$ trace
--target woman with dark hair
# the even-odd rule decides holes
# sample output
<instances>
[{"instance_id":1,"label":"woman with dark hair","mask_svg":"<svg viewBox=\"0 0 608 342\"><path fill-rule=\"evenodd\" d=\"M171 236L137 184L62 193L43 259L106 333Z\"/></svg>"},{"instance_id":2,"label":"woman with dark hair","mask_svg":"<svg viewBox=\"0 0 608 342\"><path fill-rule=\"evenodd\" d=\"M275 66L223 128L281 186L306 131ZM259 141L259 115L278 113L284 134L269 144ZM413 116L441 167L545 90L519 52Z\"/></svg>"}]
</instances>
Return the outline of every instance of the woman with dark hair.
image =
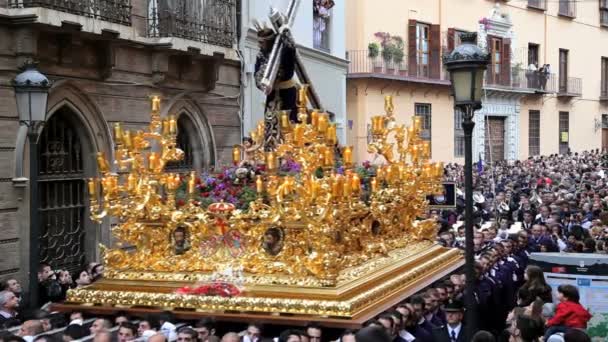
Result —
<instances>
[{"instance_id":1,"label":"woman with dark hair","mask_svg":"<svg viewBox=\"0 0 608 342\"><path fill-rule=\"evenodd\" d=\"M301 342L300 335L300 331L292 329L290 329L283 331L280 335L277 342Z\"/></svg>"},{"instance_id":2,"label":"woman with dark hair","mask_svg":"<svg viewBox=\"0 0 608 342\"><path fill-rule=\"evenodd\" d=\"M526 268L524 276L525 282L520 289L525 294L527 290L527 296L523 297L520 296L520 306L529 306L538 296L544 303L548 303L552 302L551 287L546 283L542 269L539 267L534 265L530 265Z\"/></svg>"}]
</instances>

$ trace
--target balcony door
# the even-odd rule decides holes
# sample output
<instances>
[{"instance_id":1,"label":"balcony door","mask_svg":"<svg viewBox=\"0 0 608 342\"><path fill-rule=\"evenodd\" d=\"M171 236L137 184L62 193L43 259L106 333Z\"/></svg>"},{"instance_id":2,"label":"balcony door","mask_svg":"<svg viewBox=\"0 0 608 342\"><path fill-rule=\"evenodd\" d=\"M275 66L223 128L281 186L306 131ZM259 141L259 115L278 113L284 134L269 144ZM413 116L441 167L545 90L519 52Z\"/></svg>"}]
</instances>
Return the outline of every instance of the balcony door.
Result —
<instances>
[{"instance_id":1,"label":"balcony door","mask_svg":"<svg viewBox=\"0 0 608 342\"><path fill-rule=\"evenodd\" d=\"M559 52L559 92L564 93L568 93L568 50L560 49Z\"/></svg>"},{"instance_id":2,"label":"balcony door","mask_svg":"<svg viewBox=\"0 0 608 342\"><path fill-rule=\"evenodd\" d=\"M429 77L430 46L430 27L426 24L418 23L416 27L416 39L417 61L417 77Z\"/></svg>"},{"instance_id":3,"label":"balcony door","mask_svg":"<svg viewBox=\"0 0 608 342\"><path fill-rule=\"evenodd\" d=\"M485 122L485 161L489 163L497 161L501 161L505 159L505 118L496 116L487 116Z\"/></svg>"},{"instance_id":4,"label":"balcony door","mask_svg":"<svg viewBox=\"0 0 608 342\"><path fill-rule=\"evenodd\" d=\"M491 61L490 69L488 73L489 83L492 84L500 84L503 65L502 66L503 56L503 43L501 38L494 37L490 37L489 41L490 45Z\"/></svg>"}]
</instances>

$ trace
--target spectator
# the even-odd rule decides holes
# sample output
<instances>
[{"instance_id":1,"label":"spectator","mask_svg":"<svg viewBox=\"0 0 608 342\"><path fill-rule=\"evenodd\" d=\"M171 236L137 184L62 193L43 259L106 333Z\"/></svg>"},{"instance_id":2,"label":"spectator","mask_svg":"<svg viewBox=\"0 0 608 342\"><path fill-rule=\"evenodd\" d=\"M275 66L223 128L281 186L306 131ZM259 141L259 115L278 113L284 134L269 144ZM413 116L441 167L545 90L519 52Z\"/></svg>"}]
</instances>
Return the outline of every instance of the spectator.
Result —
<instances>
[{"instance_id":1,"label":"spectator","mask_svg":"<svg viewBox=\"0 0 608 342\"><path fill-rule=\"evenodd\" d=\"M130 321L130 319L127 314L123 312L118 312L114 320L114 324L119 327L122 323L126 323Z\"/></svg>"},{"instance_id":2,"label":"spectator","mask_svg":"<svg viewBox=\"0 0 608 342\"><path fill-rule=\"evenodd\" d=\"M278 342L301 342L300 335L298 331L296 330L289 329L284 331L279 335Z\"/></svg>"},{"instance_id":3,"label":"spectator","mask_svg":"<svg viewBox=\"0 0 608 342\"><path fill-rule=\"evenodd\" d=\"M81 325L79 324L71 324L66 327L66 328L63 333L63 341L66 342L78 340L82 339L84 337L89 335L87 329ZM121 340L119 339L120 342L124 342L128 340Z\"/></svg>"},{"instance_id":4,"label":"spectator","mask_svg":"<svg viewBox=\"0 0 608 342\"><path fill-rule=\"evenodd\" d=\"M551 287L546 282L543 271L539 266L531 265L526 268L524 275L525 282L520 289L524 291L526 295L522 300L521 306L529 306L536 298L540 298L545 303L552 303L552 298Z\"/></svg>"},{"instance_id":5,"label":"spectator","mask_svg":"<svg viewBox=\"0 0 608 342\"><path fill-rule=\"evenodd\" d=\"M496 340L494 336L490 332L481 330L483 331L478 331L473 337L471 341L472 342L495 342Z\"/></svg>"},{"instance_id":6,"label":"spectator","mask_svg":"<svg viewBox=\"0 0 608 342\"><path fill-rule=\"evenodd\" d=\"M144 335L145 332L153 332L150 336L154 334L154 333L160 329L160 323L155 319L151 317L147 317L139 321L137 332L140 337ZM206 339L201 339L201 341L206 341Z\"/></svg>"},{"instance_id":7,"label":"spectator","mask_svg":"<svg viewBox=\"0 0 608 342\"><path fill-rule=\"evenodd\" d=\"M216 323L214 319L210 318L204 318L195 323L194 329L198 334L198 340L202 342L207 342L209 337L215 335L216 331ZM248 340L252 342L255 342L255 340Z\"/></svg>"},{"instance_id":8,"label":"spectator","mask_svg":"<svg viewBox=\"0 0 608 342\"><path fill-rule=\"evenodd\" d=\"M21 299L22 291L22 287L18 280L14 278L10 278L0 284L0 291L10 291L14 293L19 299Z\"/></svg>"},{"instance_id":9,"label":"spectator","mask_svg":"<svg viewBox=\"0 0 608 342\"><path fill-rule=\"evenodd\" d=\"M109 331L112 327L112 325L110 321L106 319L101 318L95 320L89 329L90 329L90 334L95 336L100 333Z\"/></svg>"},{"instance_id":10,"label":"spectator","mask_svg":"<svg viewBox=\"0 0 608 342\"><path fill-rule=\"evenodd\" d=\"M118 342L125 342L134 340L137 336L137 327L133 324L129 322L125 322L120 324L120 326L118 330Z\"/></svg>"},{"instance_id":11,"label":"spectator","mask_svg":"<svg viewBox=\"0 0 608 342\"><path fill-rule=\"evenodd\" d=\"M321 327L318 323L314 322L310 322L306 327L306 333L308 334L310 342L321 342L322 336L322 329Z\"/></svg>"},{"instance_id":12,"label":"spectator","mask_svg":"<svg viewBox=\"0 0 608 342\"><path fill-rule=\"evenodd\" d=\"M183 327L178 330L177 335L177 342L194 342L198 341L198 332L189 327Z\"/></svg>"},{"instance_id":13,"label":"spectator","mask_svg":"<svg viewBox=\"0 0 608 342\"><path fill-rule=\"evenodd\" d=\"M458 301L450 301L445 308L447 325L439 328L435 328L432 333L433 340L437 342L463 342L468 341L465 335L465 329L462 323L464 310L463 302Z\"/></svg>"},{"instance_id":14,"label":"spectator","mask_svg":"<svg viewBox=\"0 0 608 342\"><path fill-rule=\"evenodd\" d=\"M572 329L570 330L564 334L564 341L567 342L591 342L591 338L583 331L578 329Z\"/></svg>"},{"instance_id":15,"label":"spectator","mask_svg":"<svg viewBox=\"0 0 608 342\"><path fill-rule=\"evenodd\" d=\"M158 333L148 338L148 342L167 342L167 340L166 336L162 333Z\"/></svg>"},{"instance_id":16,"label":"spectator","mask_svg":"<svg viewBox=\"0 0 608 342\"><path fill-rule=\"evenodd\" d=\"M41 322L38 320L28 320L22 324L20 329L18 335L28 342L32 342L35 336L43 333L44 331Z\"/></svg>"},{"instance_id":17,"label":"spectator","mask_svg":"<svg viewBox=\"0 0 608 342\"><path fill-rule=\"evenodd\" d=\"M355 335L356 342L391 342L391 338L387 335L385 330L377 327L370 326L362 329Z\"/></svg>"},{"instance_id":18,"label":"spectator","mask_svg":"<svg viewBox=\"0 0 608 342\"><path fill-rule=\"evenodd\" d=\"M17 310L19 307L19 300L17 296L13 292L4 290L5 291L0 291L0 326L4 326L6 322L12 319L16 319L17 315Z\"/></svg>"},{"instance_id":19,"label":"spectator","mask_svg":"<svg viewBox=\"0 0 608 342\"><path fill-rule=\"evenodd\" d=\"M547 330L545 334L545 338L546 340L549 336L558 332L566 332L571 329L575 328L580 329L586 329L587 323L591 318L591 316L587 310L580 305L579 300L579 295L578 290L575 286L566 284L558 287L558 296L559 303L556 308L556 313L551 319L546 322Z\"/></svg>"},{"instance_id":20,"label":"spectator","mask_svg":"<svg viewBox=\"0 0 608 342\"><path fill-rule=\"evenodd\" d=\"M39 287L39 291L38 304L45 304L49 302L54 302L58 301L63 300L62 295L62 290L61 286L57 280L55 274L52 270L50 264L43 263L39 265L38 275Z\"/></svg>"},{"instance_id":21,"label":"spectator","mask_svg":"<svg viewBox=\"0 0 608 342\"><path fill-rule=\"evenodd\" d=\"M93 342L112 342L112 335L108 332L100 332L96 334L95 335L93 339ZM160 342L162 341L158 341L156 342Z\"/></svg>"},{"instance_id":22,"label":"spectator","mask_svg":"<svg viewBox=\"0 0 608 342\"><path fill-rule=\"evenodd\" d=\"M223 336L221 342L240 342L240 337L237 333L231 332L229 332Z\"/></svg>"},{"instance_id":23,"label":"spectator","mask_svg":"<svg viewBox=\"0 0 608 342\"><path fill-rule=\"evenodd\" d=\"M176 330L176 326L172 323L174 319L174 317L172 313L168 311L164 311L159 315L158 319L161 326L160 330L170 342L177 338Z\"/></svg>"},{"instance_id":24,"label":"spectator","mask_svg":"<svg viewBox=\"0 0 608 342\"><path fill-rule=\"evenodd\" d=\"M86 270L82 270L80 271L74 275L74 284L75 282L77 288L92 284L91 283L91 276L87 272Z\"/></svg>"},{"instance_id":25,"label":"spectator","mask_svg":"<svg viewBox=\"0 0 608 342\"><path fill-rule=\"evenodd\" d=\"M340 337L339 342L356 342L355 336L355 332L354 332L351 330L345 330Z\"/></svg>"},{"instance_id":26,"label":"spectator","mask_svg":"<svg viewBox=\"0 0 608 342\"><path fill-rule=\"evenodd\" d=\"M253 322L248 325L248 326L244 334L243 335L243 342L257 342L261 340L262 336L263 327L262 325L258 323Z\"/></svg>"}]
</instances>

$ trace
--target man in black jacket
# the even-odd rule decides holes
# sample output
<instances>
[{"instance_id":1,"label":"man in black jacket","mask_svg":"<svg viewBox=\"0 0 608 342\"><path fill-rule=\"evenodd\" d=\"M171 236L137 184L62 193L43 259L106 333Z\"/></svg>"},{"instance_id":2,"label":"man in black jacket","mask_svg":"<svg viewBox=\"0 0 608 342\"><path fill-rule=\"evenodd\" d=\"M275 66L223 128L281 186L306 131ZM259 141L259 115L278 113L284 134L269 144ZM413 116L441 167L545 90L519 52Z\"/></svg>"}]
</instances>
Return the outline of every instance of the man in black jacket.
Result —
<instances>
[{"instance_id":1,"label":"man in black jacket","mask_svg":"<svg viewBox=\"0 0 608 342\"><path fill-rule=\"evenodd\" d=\"M462 323L464 312L463 302L451 300L445 307L447 323L446 325L440 328L435 328L432 333L433 339L436 342L462 342L469 341L469 339L465 338L465 328Z\"/></svg>"}]
</instances>

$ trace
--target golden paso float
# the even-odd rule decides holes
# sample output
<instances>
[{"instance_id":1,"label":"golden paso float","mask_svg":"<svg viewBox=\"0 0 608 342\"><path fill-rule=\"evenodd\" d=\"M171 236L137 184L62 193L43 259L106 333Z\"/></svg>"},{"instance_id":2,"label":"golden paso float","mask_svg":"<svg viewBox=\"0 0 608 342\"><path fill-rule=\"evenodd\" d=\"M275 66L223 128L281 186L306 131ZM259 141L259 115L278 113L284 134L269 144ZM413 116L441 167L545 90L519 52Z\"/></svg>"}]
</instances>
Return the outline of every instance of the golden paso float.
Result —
<instances>
[{"instance_id":1,"label":"golden paso float","mask_svg":"<svg viewBox=\"0 0 608 342\"><path fill-rule=\"evenodd\" d=\"M370 152L383 156L386 165L377 167L373 177L362 179L353 170L351 147L337 147L336 126L325 113L307 109L306 87L298 95L298 123L290 122L287 112L276 112L280 134L279 143L273 151L264 148L265 125L259 124L246 147L234 146L233 157L235 164L243 168L264 165L264 170L251 178L258 198L250 202L247 210L238 210L230 203L215 203L203 208L195 199L196 185L194 172L185 177L188 199L184 205L176 206L176 197L183 180L178 174L163 171L167 163L184 157L176 145L176 121L174 117L160 118L160 99L153 98L149 131L125 132L118 123L114 128L115 147L113 168L102 153L96 155L101 178L89 180L92 218L98 221L110 217L118 223L111 229L116 245L111 248L102 247L105 267L104 278L89 286L68 291L67 303L103 306L164 308L217 315L244 313L269 317L301 317L355 322L367 319L463 264L459 251L442 248L435 243L436 222L417 220L426 209L426 195L440 191L443 164L429 162L429 145L420 139L421 117L415 117L410 128L397 123L391 96L385 99L385 114L372 117ZM209 292L183 291L221 283L238 290L225 295ZM280 162L290 159L298 163L301 169L297 174L285 175L278 172Z\"/></svg>"}]
</instances>

